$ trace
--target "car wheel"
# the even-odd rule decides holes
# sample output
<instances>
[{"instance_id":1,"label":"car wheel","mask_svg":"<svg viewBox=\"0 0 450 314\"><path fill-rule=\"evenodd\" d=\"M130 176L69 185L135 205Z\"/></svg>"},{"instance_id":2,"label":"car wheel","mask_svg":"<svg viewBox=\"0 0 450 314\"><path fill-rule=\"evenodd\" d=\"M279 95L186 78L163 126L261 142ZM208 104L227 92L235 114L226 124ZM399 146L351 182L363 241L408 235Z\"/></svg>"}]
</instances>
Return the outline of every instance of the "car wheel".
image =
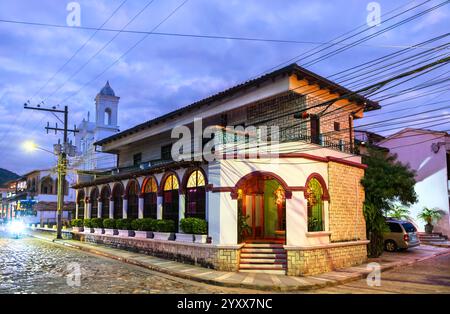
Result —
<instances>
[{"instance_id":1,"label":"car wheel","mask_svg":"<svg viewBox=\"0 0 450 314\"><path fill-rule=\"evenodd\" d=\"M385 242L385 250L389 252L395 252L397 249L397 244L394 242L396 241L388 240L386 241Z\"/></svg>"}]
</instances>

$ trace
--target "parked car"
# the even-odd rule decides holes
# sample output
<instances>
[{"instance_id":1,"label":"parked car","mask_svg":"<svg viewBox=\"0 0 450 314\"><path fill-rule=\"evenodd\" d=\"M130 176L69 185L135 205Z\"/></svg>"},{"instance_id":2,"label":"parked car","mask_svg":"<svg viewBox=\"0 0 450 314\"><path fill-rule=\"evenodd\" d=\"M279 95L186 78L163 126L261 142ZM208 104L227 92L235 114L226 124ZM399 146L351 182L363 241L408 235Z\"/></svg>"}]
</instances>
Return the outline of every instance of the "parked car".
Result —
<instances>
[{"instance_id":1,"label":"parked car","mask_svg":"<svg viewBox=\"0 0 450 314\"><path fill-rule=\"evenodd\" d=\"M389 228L389 232L384 233L384 246L386 251L393 252L399 250L404 250L421 245L417 234L417 230L413 224L407 221L390 219L386 221Z\"/></svg>"}]
</instances>

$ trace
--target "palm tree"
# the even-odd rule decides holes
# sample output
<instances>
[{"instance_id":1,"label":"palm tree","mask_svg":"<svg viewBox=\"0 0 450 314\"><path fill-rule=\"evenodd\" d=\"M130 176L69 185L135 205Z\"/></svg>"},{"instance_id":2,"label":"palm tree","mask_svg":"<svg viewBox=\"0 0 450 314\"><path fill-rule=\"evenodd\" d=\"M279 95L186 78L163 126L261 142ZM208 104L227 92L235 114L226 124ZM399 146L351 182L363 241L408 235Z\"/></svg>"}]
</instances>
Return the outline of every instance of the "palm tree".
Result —
<instances>
[{"instance_id":1,"label":"palm tree","mask_svg":"<svg viewBox=\"0 0 450 314\"><path fill-rule=\"evenodd\" d=\"M424 207L420 213L418 214L418 218L422 220L428 224L425 225L425 229L426 233L432 233L434 227L433 224L434 221L438 221L442 216L443 215L443 211L437 208L430 208Z\"/></svg>"},{"instance_id":2,"label":"palm tree","mask_svg":"<svg viewBox=\"0 0 450 314\"><path fill-rule=\"evenodd\" d=\"M394 204L386 211L386 215L389 217L394 218L400 220L411 220L409 208L408 210L406 207L398 205L399 204Z\"/></svg>"}]
</instances>

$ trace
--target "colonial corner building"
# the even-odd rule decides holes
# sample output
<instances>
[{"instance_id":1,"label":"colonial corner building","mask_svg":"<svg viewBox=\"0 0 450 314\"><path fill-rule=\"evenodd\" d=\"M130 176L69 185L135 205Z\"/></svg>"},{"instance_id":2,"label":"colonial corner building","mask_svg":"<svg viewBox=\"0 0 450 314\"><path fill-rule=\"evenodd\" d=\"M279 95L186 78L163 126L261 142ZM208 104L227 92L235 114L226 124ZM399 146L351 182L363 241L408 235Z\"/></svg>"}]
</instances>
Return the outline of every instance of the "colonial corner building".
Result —
<instances>
[{"instance_id":1,"label":"colonial corner building","mask_svg":"<svg viewBox=\"0 0 450 314\"><path fill-rule=\"evenodd\" d=\"M363 117L365 111L378 109L379 105L293 63L286 67L234 87L175 111L100 140L94 144L101 153L117 155L117 167L108 172L103 172L86 177L73 186L77 191L76 214L79 218L101 217L106 218L143 218L170 219L178 222L187 216L207 219L209 241L185 241L177 224L175 240L144 239L91 233L77 233L77 237L82 240L118 246L130 246L150 254L201 265L219 270L278 273L297 276L315 274L362 263L367 259L365 222L363 214L364 190L360 183L365 167L353 150L353 121ZM172 160L172 146L178 139L171 136L173 129L183 125L194 131L194 121L201 117L203 126L225 131L214 136L216 155L225 156L224 145L230 138L226 126L256 127L275 126L280 130L275 141L273 137L265 141L270 145L270 154L252 154L247 132L230 134L240 143L249 143L243 150L237 145L231 147L236 150L241 149L240 157L231 158L225 157L210 161L194 159ZM102 106L98 116L108 117L117 107ZM103 95L101 99L111 98L109 103L117 105L115 93L111 90ZM193 142L205 143L205 139L192 138Z\"/></svg>"}]
</instances>

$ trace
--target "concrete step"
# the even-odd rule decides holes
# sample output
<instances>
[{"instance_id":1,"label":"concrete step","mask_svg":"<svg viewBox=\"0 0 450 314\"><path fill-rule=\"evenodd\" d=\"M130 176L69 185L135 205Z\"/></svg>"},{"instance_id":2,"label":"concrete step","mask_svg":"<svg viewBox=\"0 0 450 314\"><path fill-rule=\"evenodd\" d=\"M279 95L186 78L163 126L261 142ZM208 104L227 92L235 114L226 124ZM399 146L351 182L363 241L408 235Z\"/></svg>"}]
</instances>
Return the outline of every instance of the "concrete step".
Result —
<instances>
[{"instance_id":1,"label":"concrete step","mask_svg":"<svg viewBox=\"0 0 450 314\"><path fill-rule=\"evenodd\" d=\"M420 240L420 242L425 244L426 243L434 243L447 242L447 239L443 239L441 238L439 239L432 239L424 240Z\"/></svg>"},{"instance_id":2,"label":"concrete step","mask_svg":"<svg viewBox=\"0 0 450 314\"><path fill-rule=\"evenodd\" d=\"M281 264L247 264L241 263L239 269L280 269L286 269L286 265L285 263Z\"/></svg>"},{"instance_id":3,"label":"concrete step","mask_svg":"<svg viewBox=\"0 0 450 314\"><path fill-rule=\"evenodd\" d=\"M243 264L253 264L251 263L258 264L286 264L286 259L284 258L279 259L267 258L241 258L240 263Z\"/></svg>"},{"instance_id":4,"label":"concrete step","mask_svg":"<svg viewBox=\"0 0 450 314\"><path fill-rule=\"evenodd\" d=\"M286 271L284 270L276 270L258 269L242 269L238 271L240 272L249 273L261 273L279 275L285 275L286 273Z\"/></svg>"},{"instance_id":5,"label":"concrete step","mask_svg":"<svg viewBox=\"0 0 450 314\"><path fill-rule=\"evenodd\" d=\"M286 253L277 253L279 254L273 253L241 253L240 257L243 258L267 258L278 259L283 258L281 259L286 259Z\"/></svg>"},{"instance_id":6,"label":"concrete step","mask_svg":"<svg viewBox=\"0 0 450 314\"><path fill-rule=\"evenodd\" d=\"M283 249L271 248L247 248L245 247L241 249L241 253L268 253L277 254L281 254L285 253L285 250Z\"/></svg>"},{"instance_id":7,"label":"concrete step","mask_svg":"<svg viewBox=\"0 0 450 314\"><path fill-rule=\"evenodd\" d=\"M244 248L268 248L283 249L283 245L282 244L266 243L248 243L250 244L245 244Z\"/></svg>"},{"instance_id":8,"label":"concrete step","mask_svg":"<svg viewBox=\"0 0 450 314\"><path fill-rule=\"evenodd\" d=\"M443 236L435 235L420 235L417 237L421 238L425 238L423 239L428 238L432 238L430 239L439 238L444 238Z\"/></svg>"}]
</instances>

